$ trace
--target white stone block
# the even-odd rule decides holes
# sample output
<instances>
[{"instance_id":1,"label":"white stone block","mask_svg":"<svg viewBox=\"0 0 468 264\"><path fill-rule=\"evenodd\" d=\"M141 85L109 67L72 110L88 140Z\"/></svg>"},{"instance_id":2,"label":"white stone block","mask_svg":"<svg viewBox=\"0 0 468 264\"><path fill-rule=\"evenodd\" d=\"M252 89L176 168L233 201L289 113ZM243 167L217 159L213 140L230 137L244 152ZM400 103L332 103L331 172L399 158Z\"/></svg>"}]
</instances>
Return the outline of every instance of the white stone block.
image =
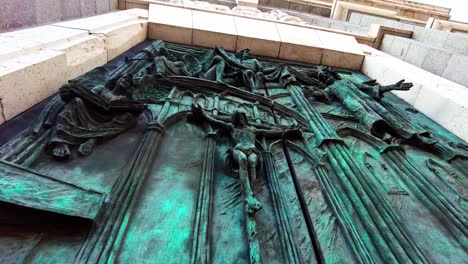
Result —
<instances>
[{"instance_id":1,"label":"white stone block","mask_svg":"<svg viewBox=\"0 0 468 264\"><path fill-rule=\"evenodd\" d=\"M137 20L135 21L131 21L125 24L121 24L115 27L111 28L107 28L103 30L92 30L90 33L97 36L105 36L105 42L107 53L107 59L109 61L123 53L129 49L144 41L147 37L147 26L148 24L146 20Z\"/></svg>"},{"instance_id":2,"label":"white stone block","mask_svg":"<svg viewBox=\"0 0 468 264\"><path fill-rule=\"evenodd\" d=\"M137 18L144 19L148 19L149 15L149 11L148 8L143 9L141 8L133 8L131 9L127 9L120 12L123 12L130 15L135 15L139 17Z\"/></svg>"},{"instance_id":3,"label":"white stone block","mask_svg":"<svg viewBox=\"0 0 468 264\"><path fill-rule=\"evenodd\" d=\"M414 41L410 39L396 36L389 35L385 35L383 39L389 38L393 39L390 47L388 51L384 51L387 53L397 58L404 60L407 54L407 52L410 46Z\"/></svg>"},{"instance_id":4,"label":"white stone block","mask_svg":"<svg viewBox=\"0 0 468 264\"><path fill-rule=\"evenodd\" d=\"M317 30L317 33L323 47L329 50L334 50L359 55L363 55L362 49L360 45L353 36L339 34L325 31Z\"/></svg>"},{"instance_id":5,"label":"white stone block","mask_svg":"<svg viewBox=\"0 0 468 264\"><path fill-rule=\"evenodd\" d=\"M407 62L415 66L420 67L422 64L429 50L429 47L421 43L414 41L414 42L410 44L409 48L407 50L406 55L404 59Z\"/></svg>"},{"instance_id":6,"label":"white stone block","mask_svg":"<svg viewBox=\"0 0 468 264\"><path fill-rule=\"evenodd\" d=\"M8 60L13 58L16 56L20 56L23 54L34 51L40 49L37 47L41 47L44 45L39 42L35 41L24 40L20 40L12 38L8 39L4 38L0 35L0 41L1 45L0 54L0 62L4 60Z\"/></svg>"},{"instance_id":7,"label":"white stone block","mask_svg":"<svg viewBox=\"0 0 468 264\"><path fill-rule=\"evenodd\" d=\"M107 42L105 38L101 36L89 36L60 45L52 47L49 49L65 52L66 60L68 69L67 70L67 75L66 79L73 79L97 67L104 65L108 60L106 45Z\"/></svg>"},{"instance_id":8,"label":"white stone block","mask_svg":"<svg viewBox=\"0 0 468 264\"><path fill-rule=\"evenodd\" d=\"M10 59L18 56L25 55L26 53L48 48L55 45L59 45L87 36L89 32L82 30L51 26L41 26L32 28L0 34L0 41L2 48L0 51L0 60Z\"/></svg>"},{"instance_id":9,"label":"white stone block","mask_svg":"<svg viewBox=\"0 0 468 264\"><path fill-rule=\"evenodd\" d=\"M437 75L440 76L442 75L452 55L450 51L442 49L434 48L430 48L428 52L427 52L421 65L421 68Z\"/></svg>"},{"instance_id":10,"label":"white stone block","mask_svg":"<svg viewBox=\"0 0 468 264\"><path fill-rule=\"evenodd\" d=\"M276 58L279 54L280 44L280 38L275 23L267 21L260 20L241 17L235 17L236 28L238 35L237 47L237 51L240 51L244 49L251 49L252 54L256 55L265 56Z\"/></svg>"},{"instance_id":11,"label":"white stone block","mask_svg":"<svg viewBox=\"0 0 468 264\"><path fill-rule=\"evenodd\" d=\"M320 20L322 19L313 19L311 22L312 25L320 27L329 28L330 28L331 24L331 22Z\"/></svg>"},{"instance_id":12,"label":"white stone block","mask_svg":"<svg viewBox=\"0 0 468 264\"><path fill-rule=\"evenodd\" d=\"M394 38L388 36L390 35L384 35L380 46L380 50L386 53L389 53L391 49L394 39ZM374 36L377 36L377 32L376 32ZM371 25L375 25L377 24L373 24Z\"/></svg>"},{"instance_id":13,"label":"white stone block","mask_svg":"<svg viewBox=\"0 0 468 264\"><path fill-rule=\"evenodd\" d=\"M316 30L310 28L277 23L276 26L278 30L281 42L279 58L283 59L296 61L315 64L320 64L323 52L323 48Z\"/></svg>"},{"instance_id":14,"label":"white stone block","mask_svg":"<svg viewBox=\"0 0 468 264\"><path fill-rule=\"evenodd\" d=\"M462 85L468 87L468 56L464 55L461 55L455 54L453 55L452 55L447 64L447 66L444 70L442 77L443 77L450 80Z\"/></svg>"},{"instance_id":15,"label":"white stone block","mask_svg":"<svg viewBox=\"0 0 468 264\"><path fill-rule=\"evenodd\" d=\"M237 33L235 21L232 15L221 14L209 12L193 11L193 37L192 44L195 45L213 48L217 46L222 47L227 50L234 51L236 50L237 40Z\"/></svg>"},{"instance_id":16,"label":"white stone block","mask_svg":"<svg viewBox=\"0 0 468 264\"><path fill-rule=\"evenodd\" d=\"M449 33L449 32L437 30L429 29L417 26L415 26L414 29L412 38L417 41L419 41L427 44L433 47L440 48L442 48L446 40Z\"/></svg>"},{"instance_id":17,"label":"white stone block","mask_svg":"<svg viewBox=\"0 0 468 264\"><path fill-rule=\"evenodd\" d=\"M317 30L318 36L324 48L321 64L329 66L349 69L356 70L360 69L364 58L364 55L361 47L354 37L351 36L338 34L324 31Z\"/></svg>"},{"instance_id":18,"label":"white stone block","mask_svg":"<svg viewBox=\"0 0 468 264\"><path fill-rule=\"evenodd\" d=\"M129 23L130 22L138 20L139 16L130 12L122 11L118 11L100 15L94 16L53 24L55 26L66 28L78 29L90 31L101 31L105 30Z\"/></svg>"},{"instance_id":19,"label":"white stone block","mask_svg":"<svg viewBox=\"0 0 468 264\"><path fill-rule=\"evenodd\" d=\"M166 41L190 45L192 44L193 28L193 17L192 10L188 9L174 7L154 4L150 4L149 10L148 27L148 37L151 39L160 39Z\"/></svg>"},{"instance_id":20,"label":"white stone block","mask_svg":"<svg viewBox=\"0 0 468 264\"><path fill-rule=\"evenodd\" d=\"M44 50L28 54L24 56L5 61L0 64L0 96L2 103L3 114L0 115L0 124L10 119L28 109L58 91L61 85L67 82L67 67L66 56L64 52L48 50Z\"/></svg>"},{"instance_id":21,"label":"white stone block","mask_svg":"<svg viewBox=\"0 0 468 264\"><path fill-rule=\"evenodd\" d=\"M468 35L453 33L449 33L443 45L443 48L457 52L467 55L468 55Z\"/></svg>"},{"instance_id":22,"label":"white stone block","mask_svg":"<svg viewBox=\"0 0 468 264\"><path fill-rule=\"evenodd\" d=\"M448 91L452 88L457 87L452 85L448 88L443 84L432 87L427 86L422 88L417 98L415 105L416 109L423 113L432 119L464 140L468 141L468 95L462 91L467 89L464 88L459 89L457 94L455 91Z\"/></svg>"}]
</instances>

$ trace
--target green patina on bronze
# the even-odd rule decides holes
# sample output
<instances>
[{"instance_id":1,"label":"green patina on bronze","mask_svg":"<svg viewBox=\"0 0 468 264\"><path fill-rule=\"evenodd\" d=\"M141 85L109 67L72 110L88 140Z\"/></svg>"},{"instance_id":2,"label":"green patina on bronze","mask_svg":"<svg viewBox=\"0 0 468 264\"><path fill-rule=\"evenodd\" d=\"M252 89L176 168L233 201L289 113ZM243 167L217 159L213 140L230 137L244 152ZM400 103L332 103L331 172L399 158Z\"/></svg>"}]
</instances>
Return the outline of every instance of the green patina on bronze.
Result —
<instances>
[{"instance_id":1,"label":"green patina on bronze","mask_svg":"<svg viewBox=\"0 0 468 264\"><path fill-rule=\"evenodd\" d=\"M468 145L458 138L388 92L394 90L408 91L413 84L398 80L393 85L382 85L360 73L340 69L253 57L247 49L238 54L226 51L221 48L207 49L154 41L139 46L121 58L72 80L46 102L0 127L6 136L0 149L0 198L3 223L0 229L0 263L464 263L468 258L467 197Z\"/></svg>"}]
</instances>

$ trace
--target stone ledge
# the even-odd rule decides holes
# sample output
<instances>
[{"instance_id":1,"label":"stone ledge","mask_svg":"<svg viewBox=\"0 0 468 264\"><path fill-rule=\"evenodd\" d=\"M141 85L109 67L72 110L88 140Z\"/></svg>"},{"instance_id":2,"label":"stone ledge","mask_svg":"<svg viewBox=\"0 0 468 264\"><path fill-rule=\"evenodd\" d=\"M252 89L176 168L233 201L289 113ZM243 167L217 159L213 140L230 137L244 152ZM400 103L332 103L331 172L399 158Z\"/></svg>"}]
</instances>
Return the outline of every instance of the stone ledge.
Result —
<instances>
[{"instance_id":1,"label":"stone ledge","mask_svg":"<svg viewBox=\"0 0 468 264\"><path fill-rule=\"evenodd\" d=\"M107 61L111 60L133 47L142 42L147 38L147 20L138 19L111 28L107 28L103 30L94 30L90 32L90 34L103 37L105 38L105 42L107 53Z\"/></svg>"},{"instance_id":2,"label":"stone ledge","mask_svg":"<svg viewBox=\"0 0 468 264\"><path fill-rule=\"evenodd\" d=\"M148 37L152 39L161 39L166 41L192 45L193 21L193 10L176 8L170 6L158 5L153 5L151 4L149 8L148 29Z\"/></svg>"},{"instance_id":3,"label":"stone ledge","mask_svg":"<svg viewBox=\"0 0 468 264\"><path fill-rule=\"evenodd\" d=\"M393 92L399 97L459 137L468 142L468 89L460 85L445 79L398 59L370 47L362 45L366 54L361 70L365 74L371 78L376 79L383 84L390 84L402 79L413 83L414 87L409 92Z\"/></svg>"},{"instance_id":4,"label":"stone ledge","mask_svg":"<svg viewBox=\"0 0 468 264\"><path fill-rule=\"evenodd\" d=\"M192 41L193 45L209 47L223 46L226 50L235 51L237 46L237 31L234 16L221 14L196 11L192 11L193 17L193 36Z\"/></svg>"},{"instance_id":5,"label":"stone ledge","mask_svg":"<svg viewBox=\"0 0 468 264\"><path fill-rule=\"evenodd\" d=\"M354 37L286 23L278 23L268 20L255 19L251 17L226 15L226 13L214 12L206 12L170 5L150 4L149 11L148 28L148 36L152 39L161 39L167 41L190 45L198 45L208 47L222 46L229 50L239 51L247 48L251 50L252 54L256 55L293 60L356 70L360 69L364 56L360 46ZM213 20L219 21L223 20L230 23L228 28L220 28ZM200 39L200 34L206 38L203 43Z\"/></svg>"},{"instance_id":6,"label":"stone ledge","mask_svg":"<svg viewBox=\"0 0 468 264\"><path fill-rule=\"evenodd\" d=\"M28 53L37 51L48 48L55 45L61 45L71 41L84 37L85 37L89 34L85 31L76 29L64 28L59 28L48 25L49 26L44 26L0 34L0 41L2 48L0 51L0 61L4 60L8 60L17 56L21 56Z\"/></svg>"},{"instance_id":7,"label":"stone ledge","mask_svg":"<svg viewBox=\"0 0 468 264\"><path fill-rule=\"evenodd\" d=\"M28 109L57 91L57 89L67 81L66 53L59 51L47 50L43 50L27 54L12 60L5 61L0 64L0 95L1 103L0 124L10 119Z\"/></svg>"},{"instance_id":8,"label":"stone ledge","mask_svg":"<svg viewBox=\"0 0 468 264\"><path fill-rule=\"evenodd\" d=\"M374 47L380 47L382 40L385 35L394 35L409 38L413 35L411 30L400 29L396 27L373 24L370 25L367 34L352 32L342 28L330 28L330 22L325 22L326 25L322 24L318 25L312 24L298 24L294 22L274 20L267 18L257 17L244 14L233 13L229 11L222 10L206 9L200 6L196 6L177 4L155 0L121 0L122 4L122 9L134 7L136 5L139 7L149 9L150 4L155 4L159 6L163 6L175 8L181 8L196 11L200 11L208 13L230 15L238 17L243 17L253 19L260 21L267 21L276 23L278 25L280 24L296 26L303 28L307 28L334 33L342 35L352 36L356 39L358 43ZM343 23L342 22L335 20L332 21ZM323 20L329 20L331 19L325 18Z\"/></svg>"},{"instance_id":9,"label":"stone ledge","mask_svg":"<svg viewBox=\"0 0 468 264\"><path fill-rule=\"evenodd\" d=\"M148 11L132 9L50 25L12 32L0 34L0 41L2 48L0 52L0 95L1 102L0 109L0 125L56 92L65 82L106 63L110 60L143 41L147 38L147 23Z\"/></svg>"},{"instance_id":10,"label":"stone ledge","mask_svg":"<svg viewBox=\"0 0 468 264\"><path fill-rule=\"evenodd\" d=\"M82 38L49 48L50 49L64 52L66 57L67 68L67 79L73 79L87 72L91 69L104 65L107 61L107 52L105 39L106 38L88 35Z\"/></svg>"},{"instance_id":11,"label":"stone ledge","mask_svg":"<svg viewBox=\"0 0 468 264\"><path fill-rule=\"evenodd\" d=\"M77 29L89 31L101 31L121 25L123 25L129 22L137 20L141 18L139 14L135 13L130 10L120 11L105 14L63 22L52 24L54 26L66 28Z\"/></svg>"},{"instance_id":12,"label":"stone ledge","mask_svg":"<svg viewBox=\"0 0 468 264\"><path fill-rule=\"evenodd\" d=\"M405 30L387 26L376 24L371 24L369 28L369 36L370 36L374 37L374 41L372 47L377 48L375 49L380 49L383 39L386 35L390 35L402 37L407 38L411 38L413 33L411 30Z\"/></svg>"},{"instance_id":13,"label":"stone ledge","mask_svg":"<svg viewBox=\"0 0 468 264\"><path fill-rule=\"evenodd\" d=\"M277 28L275 23L272 22L256 20L252 18L239 17L235 16L235 22L238 36L237 47L237 53L245 49L249 49L253 53L251 54L276 58L279 56L279 51L281 42Z\"/></svg>"}]
</instances>

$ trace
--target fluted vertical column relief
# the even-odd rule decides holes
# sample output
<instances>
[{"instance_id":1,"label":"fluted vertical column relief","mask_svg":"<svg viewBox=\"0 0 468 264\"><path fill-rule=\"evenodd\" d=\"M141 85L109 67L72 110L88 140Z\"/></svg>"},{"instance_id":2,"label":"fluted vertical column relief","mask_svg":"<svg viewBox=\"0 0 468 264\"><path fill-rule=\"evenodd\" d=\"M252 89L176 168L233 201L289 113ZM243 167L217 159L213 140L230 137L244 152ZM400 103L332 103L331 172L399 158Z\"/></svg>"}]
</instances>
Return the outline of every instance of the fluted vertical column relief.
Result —
<instances>
[{"instance_id":1,"label":"fluted vertical column relief","mask_svg":"<svg viewBox=\"0 0 468 264\"><path fill-rule=\"evenodd\" d=\"M300 88L296 85L289 85L288 89L300 111L308 121L310 128L315 134L315 139L318 145L326 152L331 164L331 169L335 172L327 174L321 167L317 172L329 203L334 210L336 216L340 223L357 259L366 263L377 263L383 261L390 263L406 262L410 260L417 263L426 263L424 256L416 244L412 241L404 227L400 222L396 214L382 195L377 191L369 180L371 175L363 165L355 161L344 142L317 111L308 103Z\"/></svg>"}]
</instances>

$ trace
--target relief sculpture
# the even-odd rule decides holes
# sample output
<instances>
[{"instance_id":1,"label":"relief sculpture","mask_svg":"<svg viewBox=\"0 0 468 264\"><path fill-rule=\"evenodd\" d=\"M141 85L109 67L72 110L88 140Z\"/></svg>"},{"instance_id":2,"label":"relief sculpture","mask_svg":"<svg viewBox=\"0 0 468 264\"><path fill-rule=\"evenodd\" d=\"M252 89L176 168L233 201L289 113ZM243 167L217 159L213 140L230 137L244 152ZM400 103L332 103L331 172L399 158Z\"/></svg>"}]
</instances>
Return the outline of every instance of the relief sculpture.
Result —
<instances>
[{"instance_id":1,"label":"relief sculpture","mask_svg":"<svg viewBox=\"0 0 468 264\"><path fill-rule=\"evenodd\" d=\"M60 96L65 105L62 110L58 113L48 146L51 150L51 154L58 159L67 159L70 155L70 146L78 146L78 151L82 156L86 156L90 155L97 141L111 138L127 130L135 125L138 117L144 108L143 103L132 101L133 91L134 87L132 75L128 74L119 78L113 88L109 89L102 85L99 85L90 89L79 86L72 83L64 86L60 90Z\"/></svg>"},{"instance_id":2,"label":"relief sculpture","mask_svg":"<svg viewBox=\"0 0 468 264\"><path fill-rule=\"evenodd\" d=\"M391 91L405 92L412 88L411 80L393 80L393 84L382 84L358 72L321 65L309 65L254 56L247 49L238 53L225 50L221 47L205 48L148 40L108 63L70 81L48 99L0 127L0 210L3 216L0 231L0 263L334 263L464 263L468 257L468 218L466 200L468 161L467 144L395 96Z\"/></svg>"},{"instance_id":3,"label":"relief sculpture","mask_svg":"<svg viewBox=\"0 0 468 264\"><path fill-rule=\"evenodd\" d=\"M246 210L249 214L253 214L257 211L261 209L261 205L254 195L251 186L251 182L256 180L257 176L262 167L263 160L260 152L255 145L258 137L262 137L275 139L297 139L302 137L302 133L299 128L285 129L265 128L267 127L259 128L249 124L246 113L238 111L234 112L231 117L231 122L225 122L214 118L205 113L201 106L197 105L193 105L191 114L187 118L193 122L205 122L227 133L233 141L235 146L229 149L226 161L226 165L234 176L239 178L242 184L245 197Z\"/></svg>"}]
</instances>

